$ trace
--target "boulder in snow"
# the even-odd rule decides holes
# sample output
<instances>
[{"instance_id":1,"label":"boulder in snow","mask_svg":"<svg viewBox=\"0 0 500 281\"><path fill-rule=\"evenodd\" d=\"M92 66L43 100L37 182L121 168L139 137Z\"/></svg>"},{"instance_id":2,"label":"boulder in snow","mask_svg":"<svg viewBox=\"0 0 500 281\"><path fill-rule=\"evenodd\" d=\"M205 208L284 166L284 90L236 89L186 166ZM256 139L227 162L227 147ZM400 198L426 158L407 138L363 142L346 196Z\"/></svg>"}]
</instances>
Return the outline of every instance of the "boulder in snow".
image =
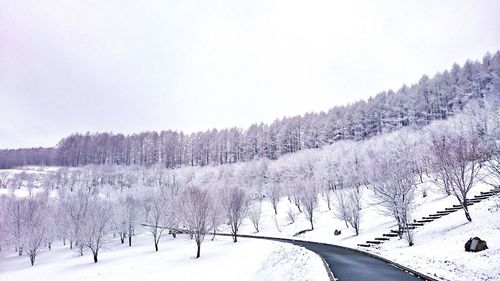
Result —
<instances>
[{"instance_id":1,"label":"boulder in snow","mask_svg":"<svg viewBox=\"0 0 500 281\"><path fill-rule=\"evenodd\" d=\"M465 250L469 252L476 252L488 249L486 242L487 241L482 240L479 238L477 237L473 237L475 238L471 238L466 242L465 246Z\"/></svg>"}]
</instances>

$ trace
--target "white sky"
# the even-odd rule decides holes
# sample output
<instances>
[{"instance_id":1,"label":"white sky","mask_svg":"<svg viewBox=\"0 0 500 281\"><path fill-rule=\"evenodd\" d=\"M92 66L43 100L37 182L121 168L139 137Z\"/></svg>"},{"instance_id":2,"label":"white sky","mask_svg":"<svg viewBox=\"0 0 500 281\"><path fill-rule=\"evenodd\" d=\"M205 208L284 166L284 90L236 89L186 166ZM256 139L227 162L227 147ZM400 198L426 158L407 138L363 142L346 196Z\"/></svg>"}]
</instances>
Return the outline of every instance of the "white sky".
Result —
<instances>
[{"instance_id":1,"label":"white sky","mask_svg":"<svg viewBox=\"0 0 500 281\"><path fill-rule=\"evenodd\" d=\"M462 64L468 59L481 59L484 54L500 49L500 1L439 1L425 0L403 1L370 1L212 0L208 1L68 0L0 0L0 148L51 146L72 132L107 131L130 133L148 130L176 129L189 132L211 128L244 127L256 122L271 122L277 118L324 110L371 96L383 90L417 82L423 73L430 75L448 68L455 62Z\"/></svg>"}]
</instances>

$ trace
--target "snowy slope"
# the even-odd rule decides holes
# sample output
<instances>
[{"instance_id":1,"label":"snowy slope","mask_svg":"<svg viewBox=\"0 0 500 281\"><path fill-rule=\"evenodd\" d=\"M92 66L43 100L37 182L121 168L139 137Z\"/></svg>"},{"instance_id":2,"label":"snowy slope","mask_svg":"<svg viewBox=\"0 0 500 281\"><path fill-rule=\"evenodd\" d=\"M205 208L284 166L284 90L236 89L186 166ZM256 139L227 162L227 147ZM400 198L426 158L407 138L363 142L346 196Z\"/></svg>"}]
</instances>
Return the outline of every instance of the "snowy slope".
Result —
<instances>
[{"instance_id":1,"label":"snowy slope","mask_svg":"<svg viewBox=\"0 0 500 281\"><path fill-rule=\"evenodd\" d=\"M151 243L147 238L141 238L140 245L142 253L137 253L138 249L134 247L126 252L114 241L110 243L100 259L104 263L114 264L110 270L100 265L90 265L90 257L79 258L77 254L66 249L54 249L62 254L43 253L37 261L36 269L29 269L27 257L19 258L10 253L4 258L0 258L0 280L12 280L12 272L19 272L21 276L30 270L41 276L59 271L63 273L74 266L73 262L81 267L102 268L99 272L107 277L98 280L112 280L121 276L115 272L117 267L137 269L125 276L133 276L134 272L143 270L157 274L165 274L155 268L167 265L173 273L174 280L183 280L182 273L185 269L191 274L197 274L195 270L182 262L183 260L195 267L205 279L215 278L222 281L236 277L240 280L317 280L315 273L321 275L325 272L321 261L317 256L306 250L286 245L277 246L270 242L243 239L235 245L230 242L230 238L218 238L213 242L208 241L202 245L202 261L197 261L193 264L194 245L191 241L175 240L164 241L160 247L160 253L151 253L154 257L161 256L160 262L141 255L152 250ZM406 241L395 238L388 242L374 248L359 248L379 255L442 280L500 280L500 211L497 207L500 203L498 195L469 207L473 222L468 223L462 211L458 211L419 228L415 232L415 246L408 247ZM360 236L355 236L352 228L347 228L344 222L334 218L333 211L328 210L325 198L320 197L319 206L315 209L314 230L295 237L294 234L310 228L310 224L302 213L284 197L280 200L277 217L269 201L263 201L259 235L278 237L293 237L299 239L337 244L358 249L357 244L379 237L395 228L395 223L392 218L384 215L372 201L371 190L364 189ZM457 200L452 196L445 196L431 181L427 180L417 188L418 194L412 218L418 219L457 204ZM472 236L478 236L487 241L489 249L479 253L466 253L462 245ZM245 220L241 228L240 234L257 234L250 220ZM485 184L479 184L472 189L469 198L492 188ZM296 221L291 224L287 213L290 208L296 213ZM94 270L83 270L80 277L91 276L95 279ZM231 261L242 259L246 261L244 267ZM15 190L16 196L23 196L26 190ZM338 236L332 235L335 229L341 230L342 234ZM428 196L422 197L422 189L428 189ZM229 232L226 226L220 226L219 231ZM46 279L40 280L84 280L82 279ZM0 194L8 194L9 190L0 190ZM116 261L127 259L125 263ZM5 249L0 254L5 255Z\"/></svg>"},{"instance_id":2,"label":"snowy slope","mask_svg":"<svg viewBox=\"0 0 500 281\"><path fill-rule=\"evenodd\" d=\"M160 252L154 252L152 238L145 234L137 238L133 247L122 245L115 239L109 242L104 250L100 255L100 261L95 265L90 254L81 256L58 243L50 252L46 251L38 257L35 266L31 267L27 256L19 257L14 253L1 252L4 256L0 258L0 281L16 280L59 281L82 281L93 280L97 281L120 280L171 280L175 281L190 280L329 280L321 259L313 253L300 247L274 242L246 239L241 239L238 243L233 243L230 237L217 237L214 242L209 240L202 244L202 256L198 259L194 258L196 248L194 242L185 236L179 236L175 239L166 236L160 243Z\"/></svg>"},{"instance_id":3,"label":"snowy slope","mask_svg":"<svg viewBox=\"0 0 500 281\"><path fill-rule=\"evenodd\" d=\"M500 211L497 207L500 203L500 199L498 195L471 206L470 210L473 221L469 224L461 210L418 228L415 232L415 246L409 248L406 241L394 238L389 242L376 247L367 249L357 247L357 244L380 237L391 229L396 229L396 225L391 218L384 215L379 210L370 200L370 190L365 190L362 214L360 236L355 236L352 228L347 228L343 221L334 218L333 212L328 210L325 199L321 199L315 214L315 229L294 237L298 239L336 244L369 251L426 274L444 280L500 280ZM262 219L259 235L281 237L293 237L297 232L311 228L303 213L298 214L295 222L291 224L286 215L290 207L298 213L297 208L283 197L279 204L276 224L274 212L269 202L264 201ZM456 204L457 200L452 196L443 195L432 183L427 182L418 186L420 191L424 186L428 189L428 197L418 196L413 217L417 219ZM487 241L489 249L478 253L469 253L464 251L464 244L469 238L477 236ZM479 184L471 190L470 197L492 188L485 184ZM247 221L242 228L242 233L249 234L257 234L251 223ZM341 230L342 234L338 236L332 235L335 229Z\"/></svg>"}]
</instances>

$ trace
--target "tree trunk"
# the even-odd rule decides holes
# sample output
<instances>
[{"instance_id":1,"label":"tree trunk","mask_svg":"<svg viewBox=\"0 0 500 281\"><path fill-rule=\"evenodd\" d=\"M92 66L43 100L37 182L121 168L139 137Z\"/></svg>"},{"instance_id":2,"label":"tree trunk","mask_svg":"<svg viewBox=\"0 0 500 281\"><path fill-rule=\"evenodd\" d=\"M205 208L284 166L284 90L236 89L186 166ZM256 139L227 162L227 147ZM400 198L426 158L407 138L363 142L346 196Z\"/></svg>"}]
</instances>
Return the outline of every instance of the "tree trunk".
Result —
<instances>
[{"instance_id":1,"label":"tree trunk","mask_svg":"<svg viewBox=\"0 0 500 281\"><path fill-rule=\"evenodd\" d=\"M94 264L95 263L99 262L98 261L98 252L97 251L93 253Z\"/></svg>"},{"instance_id":2,"label":"tree trunk","mask_svg":"<svg viewBox=\"0 0 500 281\"><path fill-rule=\"evenodd\" d=\"M72 251L73 247L73 242L74 241L70 240L70 248Z\"/></svg>"},{"instance_id":3,"label":"tree trunk","mask_svg":"<svg viewBox=\"0 0 500 281\"><path fill-rule=\"evenodd\" d=\"M197 254L196 258L199 258L200 256L201 247L201 243L197 243Z\"/></svg>"},{"instance_id":4,"label":"tree trunk","mask_svg":"<svg viewBox=\"0 0 500 281\"><path fill-rule=\"evenodd\" d=\"M155 251L158 252L158 243L155 242Z\"/></svg>"},{"instance_id":5,"label":"tree trunk","mask_svg":"<svg viewBox=\"0 0 500 281\"><path fill-rule=\"evenodd\" d=\"M463 207L466 218L469 222L472 222L472 219L469 212L467 204L468 203L463 203L462 206ZM464 201L466 202L466 200Z\"/></svg>"},{"instance_id":6,"label":"tree trunk","mask_svg":"<svg viewBox=\"0 0 500 281\"><path fill-rule=\"evenodd\" d=\"M35 255L30 255L30 258L31 266L34 266L35 259Z\"/></svg>"},{"instance_id":7,"label":"tree trunk","mask_svg":"<svg viewBox=\"0 0 500 281\"><path fill-rule=\"evenodd\" d=\"M237 236L235 233L233 236L233 242L236 243L237 241Z\"/></svg>"},{"instance_id":8,"label":"tree trunk","mask_svg":"<svg viewBox=\"0 0 500 281\"><path fill-rule=\"evenodd\" d=\"M130 234L129 235L128 239L129 247L133 246L132 245L132 238Z\"/></svg>"}]
</instances>

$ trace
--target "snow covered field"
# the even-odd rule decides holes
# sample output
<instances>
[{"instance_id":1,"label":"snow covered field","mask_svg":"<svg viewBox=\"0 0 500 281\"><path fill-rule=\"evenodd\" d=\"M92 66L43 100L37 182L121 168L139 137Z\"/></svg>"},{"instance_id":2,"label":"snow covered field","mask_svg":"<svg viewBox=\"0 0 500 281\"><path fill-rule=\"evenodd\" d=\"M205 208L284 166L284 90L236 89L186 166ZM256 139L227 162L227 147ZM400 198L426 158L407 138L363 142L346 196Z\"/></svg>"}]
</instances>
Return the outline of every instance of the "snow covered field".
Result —
<instances>
[{"instance_id":1,"label":"snow covered field","mask_svg":"<svg viewBox=\"0 0 500 281\"><path fill-rule=\"evenodd\" d=\"M77 252L69 250L58 242L50 253L46 250L38 257L34 267L30 267L28 257L20 257L4 248L0 254L0 280L30 280L35 276L40 280L123 280L141 280L148 277L168 275L170 280L328 280L322 261L317 255L302 248L286 244L241 238L235 245L229 237L217 237L214 242L207 238L202 247L201 259L195 260L195 243L182 235L175 239L166 236L160 245L160 252L155 253L151 239L147 234L141 234L131 249L118 243L118 238L110 241L100 255L99 264L93 264L90 253L81 258ZM406 241L395 238L376 247L359 249L371 252L441 280L500 280L500 209L500 196L496 195L470 207L473 222L469 223L461 210L418 228L415 232L415 245L409 248ZM266 236L291 238L336 244L358 249L358 245L397 228L392 218L382 214L377 206L373 204L371 190L363 189L363 205L359 237L355 236L352 228L347 228L344 222L334 217L333 211L328 209L324 196L320 195L319 205L314 212L314 230L295 236L299 232L310 228L310 223L286 197L281 198L276 217L270 202L265 199L262 203L262 211L258 234L249 218L245 219L240 229L240 234L254 234ZM458 203L454 196L446 196L430 180L418 185L416 203L412 217L418 219ZM489 249L478 253L464 252L464 244L469 238L476 236L487 241ZM473 188L468 198L492 188L488 185L479 183ZM26 196L27 190L23 188L15 191L16 196ZM295 214L295 222L290 222L288 210ZM225 226L221 226L218 231L230 232ZM343 231L341 235L334 236L335 229ZM2 189L0 194L8 194L10 190ZM421 196L425 188L428 196ZM336 206L333 199L332 210Z\"/></svg>"},{"instance_id":2,"label":"snow covered field","mask_svg":"<svg viewBox=\"0 0 500 281\"><path fill-rule=\"evenodd\" d=\"M469 223L461 210L416 229L415 234L415 245L409 248L406 241L393 238L388 242L368 249L357 247L357 243L363 243L376 237L380 237L391 229L397 229L394 221L389 217L382 215L376 206L370 205L370 191L366 190L364 194L364 208L362 212L360 236L355 236L353 229L346 227L343 221L336 219L332 212L328 210L325 200L321 200L315 215L315 229L294 237L297 232L311 228L303 213L298 215L293 225L287 217L289 207L298 212L297 208L285 198L281 200L278 209L278 225L274 218L274 212L270 203L264 201L261 230L257 235L283 237L292 237L299 239L336 244L371 252L441 280L500 280L500 210L496 209L500 199L498 195L471 206L470 210L473 221ZM428 187L428 197L418 196L413 218L417 219L458 203L454 196L444 196L436 187L430 183L419 184L420 189ZM477 236L487 242L489 249L476 253L464 252L464 244L470 238ZM472 189L470 197L492 188L488 185L479 184ZM246 234L256 234L251 223L247 222L241 229ZM335 229L341 230L342 234L336 237L333 233Z\"/></svg>"},{"instance_id":3,"label":"snow covered field","mask_svg":"<svg viewBox=\"0 0 500 281\"><path fill-rule=\"evenodd\" d=\"M142 234L135 240L135 244L131 247L120 244L118 238L110 241L100 256L100 261L94 265L90 252L81 257L77 251L72 251L58 242L50 252L46 251L38 257L35 266L31 267L26 256L18 257L16 253L3 251L0 260L0 281L14 280L61 281L84 281L133 280L255 280L329 280L324 266L319 256L303 248L282 243L249 239L242 239L234 244L230 237L216 237L215 241L206 241L202 247L202 255L199 259L195 259L195 243L186 236L180 234L175 240L171 236L162 238L159 252L154 252L152 238L146 234Z\"/></svg>"}]
</instances>

